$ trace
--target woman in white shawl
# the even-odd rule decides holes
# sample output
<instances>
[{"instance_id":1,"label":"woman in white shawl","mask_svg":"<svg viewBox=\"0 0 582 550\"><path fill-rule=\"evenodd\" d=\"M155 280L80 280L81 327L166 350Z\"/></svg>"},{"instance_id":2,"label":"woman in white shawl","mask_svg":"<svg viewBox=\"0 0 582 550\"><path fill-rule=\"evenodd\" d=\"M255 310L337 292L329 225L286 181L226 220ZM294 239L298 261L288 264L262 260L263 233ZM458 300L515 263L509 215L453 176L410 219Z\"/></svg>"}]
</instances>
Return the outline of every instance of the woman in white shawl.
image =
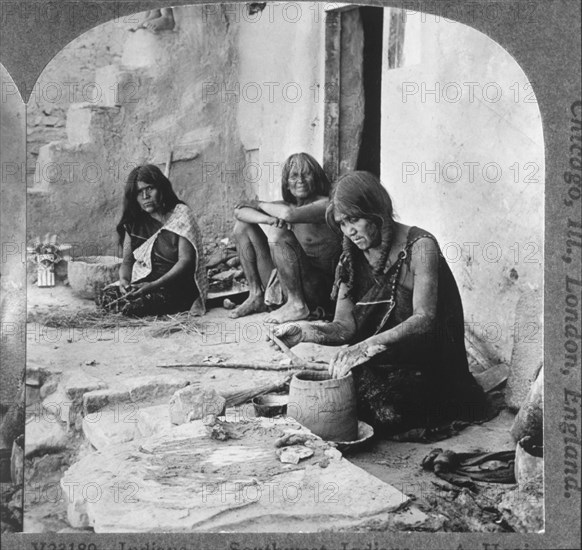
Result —
<instances>
[{"instance_id":1,"label":"woman in white shawl","mask_svg":"<svg viewBox=\"0 0 582 550\"><path fill-rule=\"evenodd\" d=\"M123 248L123 262L120 268L118 285L104 290L97 303L104 309L118 311L131 316L159 315L190 310L193 314L203 314L207 288L206 274L201 255L201 234L190 208L177 197L168 178L154 165L143 165L131 170L126 184L122 217L116 228Z\"/></svg>"}]
</instances>

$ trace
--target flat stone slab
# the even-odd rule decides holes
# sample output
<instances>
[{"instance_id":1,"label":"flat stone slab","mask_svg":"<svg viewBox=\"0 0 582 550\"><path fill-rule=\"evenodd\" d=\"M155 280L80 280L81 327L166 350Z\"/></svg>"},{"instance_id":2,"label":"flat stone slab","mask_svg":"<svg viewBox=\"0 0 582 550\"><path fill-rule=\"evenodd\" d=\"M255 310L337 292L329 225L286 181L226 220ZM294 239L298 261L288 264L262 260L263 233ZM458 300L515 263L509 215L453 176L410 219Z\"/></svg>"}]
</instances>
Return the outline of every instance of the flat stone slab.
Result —
<instances>
[{"instance_id":1,"label":"flat stone slab","mask_svg":"<svg viewBox=\"0 0 582 550\"><path fill-rule=\"evenodd\" d=\"M76 491L69 502L68 519L74 528L92 527L97 533L114 532L181 532L212 531L243 532L298 531L311 532L333 529L355 528L373 519L385 519L387 513L395 512L410 500L407 496L344 459L338 451L318 438L313 443L314 455L295 465L281 463L276 456L275 440L288 431L309 432L288 419L259 419L221 424L230 437L225 442L212 439L202 421L194 421L146 438L107 447L82 459L66 472L61 481L63 488L89 485L100 488L100 494L84 498L82 491Z\"/></svg>"},{"instance_id":2,"label":"flat stone slab","mask_svg":"<svg viewBox=\"0 0 582 550\"><path fill-rule=\"evenodd\" d=\"M25 457L37 454L56 452L66 448L69 441L66 430L63 427L60 420L47 414L37 415L28 420L25 425Z\"/></svg>"},{"instance_id":3,"label":"flat stone slab","mask_svg":"<svg viewBox=\"0 0 582 550\"><path fill-rule=\"evenodd\" d=\"M136 432L137 419L132 415L122 415L118 410L102 410L84 417L82 421L82 429L85 436L89 441L97 450L101 450L110 445L115 445L131 441L135 438Z\"/></svg>"}]
</instances>

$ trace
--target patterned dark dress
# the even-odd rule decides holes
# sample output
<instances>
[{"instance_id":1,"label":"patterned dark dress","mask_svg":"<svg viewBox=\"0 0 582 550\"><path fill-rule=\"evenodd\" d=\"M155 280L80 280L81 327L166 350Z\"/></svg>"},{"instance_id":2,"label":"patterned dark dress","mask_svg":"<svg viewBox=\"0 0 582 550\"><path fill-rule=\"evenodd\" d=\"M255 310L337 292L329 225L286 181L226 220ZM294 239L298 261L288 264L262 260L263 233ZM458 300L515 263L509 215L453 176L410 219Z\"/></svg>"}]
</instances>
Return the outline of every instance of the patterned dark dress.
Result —
<instances>
[{"instance_id":1,"label":"patterned dark dress","mask_svg":"<svg viewBox=\"0 0 582 550\"><path fill-rule=\"evenodd\" d=\"M357 390L359 418L373 425L379 435L389 436L413 428L432 428L454 419L479 420L486 414L486 402L484 394L469 371L464 339L464 321L462 304L457 285L444 257L439 254L437 312L435 325L429 333L412 335L386 351L352 370ZM354 252L355 285L351 293L356 302L354 312L357 328L357 337L355 343L403 323L413 315L412 293L400 284L410 267L410 250L414 242L420 238L436 239L424 230L412 226L409 231L405 251L386 273L375 279L372 269L360 251ZM347 281L347 274L342 257L338 268L336 284ZM389 300L393 295L394 303L392 308Z\"/></svg>"}]
</instances>

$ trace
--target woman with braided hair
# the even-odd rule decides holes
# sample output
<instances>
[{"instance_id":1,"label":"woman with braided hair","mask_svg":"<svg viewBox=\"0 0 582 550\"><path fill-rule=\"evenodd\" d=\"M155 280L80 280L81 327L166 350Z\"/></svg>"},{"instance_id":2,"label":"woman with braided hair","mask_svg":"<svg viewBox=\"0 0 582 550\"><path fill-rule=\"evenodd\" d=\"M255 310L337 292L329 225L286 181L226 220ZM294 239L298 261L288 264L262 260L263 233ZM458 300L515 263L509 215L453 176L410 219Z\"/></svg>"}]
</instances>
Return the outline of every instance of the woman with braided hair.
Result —
<instances>
[{"instance_id":1,"label":"woman with braided hair","mask_svg":"<svg viewBox=\"0 0 582 550\"><path fill-rule=\"evenodd\" d=\"M280 325L273 333L290 346L305 342L344 346L331 360L329 368L333 377L341 377L351 371L356 383L359 418L373 425L379 434L390 435L413 428L432 428L454 419L474 420L482 418L485 412L485 396L469 372L464 340L463 309L457 285L434 236L422 229L405 225L394 220L392 202L389 195L376 176L367 172L351 172L337 182L327 214L328 225L343 233L343 252L337 268L334 292L337 303L333 322L297 322Z\"/></svg>"}]
</instances>

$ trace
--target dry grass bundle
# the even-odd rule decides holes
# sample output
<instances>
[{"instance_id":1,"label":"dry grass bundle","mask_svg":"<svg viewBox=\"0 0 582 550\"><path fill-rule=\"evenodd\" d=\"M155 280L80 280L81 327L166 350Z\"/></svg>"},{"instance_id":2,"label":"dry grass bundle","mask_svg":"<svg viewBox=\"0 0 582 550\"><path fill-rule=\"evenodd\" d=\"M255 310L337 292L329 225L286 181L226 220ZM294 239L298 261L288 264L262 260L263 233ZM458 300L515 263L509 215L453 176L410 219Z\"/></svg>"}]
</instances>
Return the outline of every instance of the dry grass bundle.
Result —
<instances>
[{"instance_id":1,"label":"dry grass bundle","mask_svg":"<svg viewBox=\"0 0 582 550\"><path fill-rule=\"evenodd\" d=\"M155 317L145 318L133 318L127 317L119 313L108 313L95 310L82 310L76 311L58 310L53 310L33 311L27 313L27 323L38 323L51 328L89 328L112 329L119 327L129 327L146 326L156 319Z\"/></svg>"},{"instance_id":2,"label":"dry grass bundle","mask_svg":"<svg viewBox=\"0 0 582 550\"><path fill-rule=\"evenodd\" d=\"M168 315L164 316L165 321L158 321L155 327L148 331L153 338L167 337L176 332L184 332L191 335L193 334L202 335L203 333L194 317L189 314L189 312L185 312L172 315Z\"/></svg>"},{"instance_id":3,"label":"dry grass bundle","mask_svg":"<svg viewBox=\"0 0 582 550\"><path fill-rule=\"evenodd\" d=\"M166 337L177 332L183 332L190 334L203 335L198 324L188 312L172 315L137 317L129 317L119 313L105 312L97 310L84 310L74 311L57 309L32 311L27 314L27 323L37 323L52 328L107 329L114 329L122 327L148 327L148 333L155 338Z\"/></svg>"}]
</instances>

